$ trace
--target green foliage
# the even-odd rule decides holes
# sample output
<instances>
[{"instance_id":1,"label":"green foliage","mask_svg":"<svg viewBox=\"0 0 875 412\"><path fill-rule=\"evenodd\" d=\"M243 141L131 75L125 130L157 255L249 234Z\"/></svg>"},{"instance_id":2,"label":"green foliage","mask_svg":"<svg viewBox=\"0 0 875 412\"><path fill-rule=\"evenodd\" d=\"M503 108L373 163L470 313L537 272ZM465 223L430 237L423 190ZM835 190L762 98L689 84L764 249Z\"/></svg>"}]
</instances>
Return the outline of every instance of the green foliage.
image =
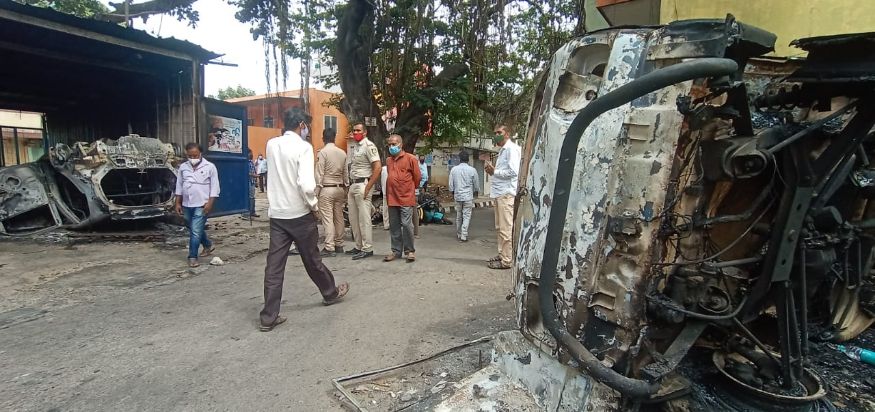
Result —
<instances>
[{"instance_id":1,"label":"green foliage","mask_svg":"<svg viewBox=\"0 0 875 412\"><path fill-rule=\"evenodd\" d=\"M244 87L238 84L236 87L229 86L225 88L218 91L217 95L211 95L208 97L221 100L226 100L235 98L251 96L255 95L255 91Z\"/></svg>"},{"instance_id":2,"label":"green foliage","mask_svg":"<svg viewBox=\"0 0 875 412\"><path fill-rule=\"evenodd\" d=\"M413 122L399 126L406 133L416 127L428 145L454 144L472 136L490 132L495 124L504 123L522 131L537 79L556 49L580 33L583 1L542 0L535 2L528 0L371 0L375 6L373 20L357 29L372 50L368 72L374 98L381 111L398 110L400 119ZM262 38L272 47L278 47L280 58L311 59L320 65L321 76L317 73L317 80L330 87L338 84L344 65L335 58L337 30L345 10L357 0L305 0L286 9L283 2L276 0L230 0L242 8L237 16L242 21L253 23L253 35ZM462 78L440 79L442 70L460 63L470 68ZM422 122L419 117L401 113L414 109L427 112L430 121Z\"/></svg>"},{"instance_id":3,"label":"green foliage","mask_svg":"<svg viewBox=\"0 0 875 412\"><path fill-rule=\"evenodd\" d=\"M79 17L90 18L97 14L104 14L109 12L109 8L98 0L14 0L20 3L25 4L52 9L61 12L74 15Z\"/></svg>"}]
</instances>

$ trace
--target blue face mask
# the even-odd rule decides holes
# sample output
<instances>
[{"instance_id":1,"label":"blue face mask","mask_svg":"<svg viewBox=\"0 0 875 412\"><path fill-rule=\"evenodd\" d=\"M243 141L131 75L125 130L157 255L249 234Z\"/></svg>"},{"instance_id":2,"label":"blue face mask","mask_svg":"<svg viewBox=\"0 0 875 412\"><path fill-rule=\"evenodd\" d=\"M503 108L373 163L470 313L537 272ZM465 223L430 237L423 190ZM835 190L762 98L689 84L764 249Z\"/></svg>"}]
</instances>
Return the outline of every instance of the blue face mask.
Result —
<instances>
[{"instance_id":1,"label":"blue face mask","mask_svg":"<svg viewBox=\"0 0 875 412\"><path fill-rule=\"evenodd\" d=\"M388 149L389 154L393 156L394 156L398 155L401 151L401 147L397 146L390 146Z\"/></svg>"}]
</instances>

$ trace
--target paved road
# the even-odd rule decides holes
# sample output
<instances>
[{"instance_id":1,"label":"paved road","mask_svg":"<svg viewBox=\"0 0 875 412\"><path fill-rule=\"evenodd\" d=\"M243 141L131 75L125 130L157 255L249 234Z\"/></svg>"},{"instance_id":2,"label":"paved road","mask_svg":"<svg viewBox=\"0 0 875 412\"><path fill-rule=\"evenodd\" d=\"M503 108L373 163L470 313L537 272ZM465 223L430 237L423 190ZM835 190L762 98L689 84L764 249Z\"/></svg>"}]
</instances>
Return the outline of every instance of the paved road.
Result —
<instances>
[{"instance_id":1,"label":"paved road","mask_svg":"<svg viewBox=\"0 0 875 412\"><path fill-rule=\"evenodd\" d=\"M418 262L409 264L399 261L384 264L377 257L356 263L344 257L326 259L338 278L352 283L347 302L323 308L316 288L309 282L298 259L291 259L287 272L283 312L290 320L271 333L257 332L257 314L261 306L264 253L220 267L211 267L177 281L124 282L100 289L96 296L51 309L44 316L0 330L0 409L5 410L338 410L341 406L333 397L329 379L408 361L467 340L513 327L513 306L504 298L511 287L510 272L486 270L483 260L495 253L491 210L475 210L471 242L457 243L452 226L425 226L417 247ZM181 250L168 250L153 263L178 273ZM379 254L388 250L387 232L377 229L375 233ZM37 293L45 284L19 293ZM0 252L7 253L14 245L4 244ZM250 242L263 242L263 238L253 237ZM106 245L107 254L116 249ZM100 269L112 273L112 266ZM120 255L131 251L119 248Z\"/></svg>"}]
</instances>

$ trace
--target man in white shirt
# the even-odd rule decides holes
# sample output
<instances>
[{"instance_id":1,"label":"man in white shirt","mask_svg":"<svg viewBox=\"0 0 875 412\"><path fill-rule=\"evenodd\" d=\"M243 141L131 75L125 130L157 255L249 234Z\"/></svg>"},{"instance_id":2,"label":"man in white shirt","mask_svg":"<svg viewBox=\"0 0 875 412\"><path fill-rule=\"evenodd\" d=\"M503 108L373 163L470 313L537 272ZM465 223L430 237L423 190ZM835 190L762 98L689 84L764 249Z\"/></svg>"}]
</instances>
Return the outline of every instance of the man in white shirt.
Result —
<instances>
[{"instance_id":1,"label":"man in white shirt","mask_svg":"<svg viewBox=\"0 0 875 412\"><path fill-rule=\"evenodd\" d=\"M257 181L261 192L264 193L266 184L267 174L267 160L260 153L256 162Z\"/></svg>"},{"instance_id":2,"label":"man in white shirt","mask_svg":"<svg viewBox=\"0 0 875 412\"><path fill-rule=\"evenodd\" d=\"M203 158L200 144L191 142L187 144L185 148L188 160L180 165L177 180L175 192L176 198L175 207L177 213L184 216L190 232L188 263L190 267L199 267L198 256L207 257L214 251L214 247L207 235L205 228L207 217L212 210L215 200L219 197L220 187L218 173L215 165ZM197 250L202 246L203 250L199 255Z\"/></svg>"},{"instance_id":3,"label":"man in white shirt","mask_svg":"<svg viewBox=\"0 0 875 412\"><path fill-rule=\"evenodd\" d=\"M458 154L460 163L451 169L449 179L449 191L453 193L457 211L456 218L457 239L462 242L467 242L468 238L468 231L475 199L480 191L479 179L476 170L468 164L469 156L467 152L463 151Z\"/></svg>"},{"instance_id":4,"label":"man in white shirt","mask_svg":"<svg viewBox=\"0 0 875 412\"><path fill-rule=\"evenodd\" d=\"M270 239L264 281L265 306L260 315L260 331L269 331L287 319L279 315L283 283L289 248L295 242L307 273L322 294L324 306L339 302L348 292L349 286L346 282L336 285L333 273L323 264L318 247L318 230L316 224L320 217L316 195L315 164L313 149L308 140L311 117L298 108L292 108L284 113L285 131L283 135L269 140L267 144L268 177L267 182L268 187L267 194L269 203Z\"/></svg>"},{"instance_id":5,"label":"man in white shirt","mask_svg":"<svg viewBox=\"0 0 875 412\"><path fill-rule=\"evenodd\" d=\"M498 249L498 255L487 262L490 269L510 269L513 260L512 243L513 221L513 210L515 197L517 192L519 168L521 161L521 147L513 142L507 127L503 124L495 127L493 141L500 149L495 166L488 162L484 170L492 176L490 196L495 199L495 226L497 231Z\"/></svg>"}]
</instances>

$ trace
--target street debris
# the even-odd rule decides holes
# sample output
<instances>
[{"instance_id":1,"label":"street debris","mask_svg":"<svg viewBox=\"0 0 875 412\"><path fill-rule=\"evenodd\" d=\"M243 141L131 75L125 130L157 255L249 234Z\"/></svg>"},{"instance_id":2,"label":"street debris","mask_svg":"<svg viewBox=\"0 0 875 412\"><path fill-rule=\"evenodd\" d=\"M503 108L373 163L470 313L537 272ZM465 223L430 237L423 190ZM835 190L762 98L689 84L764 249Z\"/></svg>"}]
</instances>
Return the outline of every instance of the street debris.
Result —
<instances>
[{"instance_id":1,"label":"street debris","mask_svg":"<svg viewBox=\"0 0 875 412\"><path fill-rule=\"evenodd\" d=\"M27 235L62 227L79 230L110 221L126 221L157 218L164 215L171 205L176 181L176 163L182 154L176 147L153 138L130 135L116 139L103 139L92 143L78 142L70 146L58 142L47 154L35 162L0 169L0 235Z\"/></svg>"},{"instance_id":2,"label":"street debris","mask_svg":"<svg viewBox=\"0 0 875 412\"><path fill-rule=\"evenodd\" d=\"M333 383L338 392L339 399L355 410L382 411L413 410L430 410L452 394L451 388L459 388L454 382L482 368L484 364L480 358L484 349L489 347L492 336L464 343L419 360L377 370L335 379ZM370 404L366 409L364 404Z\"/></svg>"},{"instance_id":3,"label":"street debris","mask_svg":"<svg viewBox=\"0 0 875 412\"><path fill-rule=\"evenodd\" d=\"M216 256L215 256L211 259L210 264L210 265L217 266L221 266L225 264L225 263L220 257Z\"/></svg>"},{"instance_id":4,"label":"street debris","mask_svg":"<svg viewBox=\"0 0 875 412\"><path fill-rule=\"evenodd\" d=\"M854 346L834 345L830 345L830 347L841 352L845 354L848 358L866 363L875 366L875 351L869 350Z\"/></svg>"}]
</instances>

